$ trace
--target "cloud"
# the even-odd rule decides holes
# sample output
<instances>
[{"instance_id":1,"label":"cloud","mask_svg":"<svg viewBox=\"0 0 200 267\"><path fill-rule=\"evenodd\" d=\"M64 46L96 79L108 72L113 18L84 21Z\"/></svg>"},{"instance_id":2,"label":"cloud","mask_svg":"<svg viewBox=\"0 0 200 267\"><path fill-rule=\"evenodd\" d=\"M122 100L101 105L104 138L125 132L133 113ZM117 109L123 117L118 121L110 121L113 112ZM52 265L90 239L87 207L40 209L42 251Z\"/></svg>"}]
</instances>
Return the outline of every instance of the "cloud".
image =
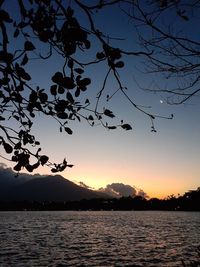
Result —
<instances>
[{"instance_id":1,"label":"cloud","mask_svg":"<svg viewBox=\"0 0 200 267\"><path fill-rule=\"evenodd\" d=\"M132 197L136 196L137 192L135 188L129 185L128 185L121 183L111 183L113 184L109 184L104 188L100 188L99 190L108 194L112 196L113 197L126 197L130 196Z\"/></svg>"},{"instance_id":2,"label":"cloud","mask_svg":"<svg viewBox=\"0 0 200 267\"><path fill-rule=\"evenodd\" d=\"M113 197L119 198L122 197L126 197L130 196L133 197L137 196L141 196L145 198L148 198L148 196L142 189L138 189L138 190L134 187L126 184L120 183L111 183L113 184L109 184L104 188L100 188L99 191L103 192Z\"/></svg>"}]
</instances>

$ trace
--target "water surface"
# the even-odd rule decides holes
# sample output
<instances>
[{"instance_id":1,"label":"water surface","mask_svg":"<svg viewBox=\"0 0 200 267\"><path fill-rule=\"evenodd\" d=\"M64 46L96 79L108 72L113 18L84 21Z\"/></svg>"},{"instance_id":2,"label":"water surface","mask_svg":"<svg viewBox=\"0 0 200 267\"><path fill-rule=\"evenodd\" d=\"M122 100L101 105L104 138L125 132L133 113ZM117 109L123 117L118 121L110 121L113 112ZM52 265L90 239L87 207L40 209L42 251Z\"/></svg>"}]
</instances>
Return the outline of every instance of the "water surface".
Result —
<instances>
[{"instance_id":1,"label":"water surface","mask_svg":"<svg viewBox=\"0 0 200 267\"><path fill-rule=\"evenodd\" d=\"M150 211L100 211L96 212L92 211L82 211L78 212L74 211L39 211L37 212L0 212L0 266L5 267L42 267L50 266L54 267L75 266L84 266L89 267L102 266L106 267L119 266L164 267L175 267L181 266L181 259L194 259L196 256L196 249L200 242L200 212L172 212Z\"/></svg>"}]
</instances>

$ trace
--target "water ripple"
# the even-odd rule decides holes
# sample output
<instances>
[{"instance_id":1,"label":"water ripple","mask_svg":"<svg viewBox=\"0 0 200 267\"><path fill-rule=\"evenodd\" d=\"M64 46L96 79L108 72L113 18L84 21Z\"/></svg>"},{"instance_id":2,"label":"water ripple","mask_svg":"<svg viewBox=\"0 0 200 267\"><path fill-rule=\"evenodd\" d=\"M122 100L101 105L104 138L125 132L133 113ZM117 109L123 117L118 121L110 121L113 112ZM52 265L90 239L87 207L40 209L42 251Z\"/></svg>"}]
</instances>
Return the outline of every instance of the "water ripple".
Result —
<instances>
[{"instance_id":1,"label":"water ripple","mask_svg":"<svg viewBox=\"0 0 200 267\"><path fill-rule=\"evenodd\" d=\"M199 244L200 238L200 213L189 212L106 212L65 212L0 212L0 266L5 267L56 267L76 266L97 267L127 266L138 267L177 267L181 266L181 259L192 259L196 257L196 248Z\"/></svg>"}]
</instances>

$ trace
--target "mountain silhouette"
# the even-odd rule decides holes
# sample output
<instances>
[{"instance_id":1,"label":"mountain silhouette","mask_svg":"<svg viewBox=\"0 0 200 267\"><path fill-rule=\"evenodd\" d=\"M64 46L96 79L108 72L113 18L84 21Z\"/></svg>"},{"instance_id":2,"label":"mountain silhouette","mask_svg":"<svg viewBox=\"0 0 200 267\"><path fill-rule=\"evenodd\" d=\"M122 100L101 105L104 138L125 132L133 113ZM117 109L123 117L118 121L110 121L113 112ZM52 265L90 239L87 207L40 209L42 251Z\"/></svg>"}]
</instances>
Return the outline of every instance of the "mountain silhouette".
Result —
<instances>
[{"instance_id":1,"label":"mountain silhouette","mask_svg":"<svg viewBox=\"0 0 200 267\"><path fill-rule=\"evenodd\" d=\"M46 176L36 175L32 176L28 175L27 178L24 174L22 177L14 177L14 172L12 178L9 170L8 172L4 171L5 172L0 171L0 200L11 201L21 201L25 200L32 201L57 201L55 202L64 201L71 201L84 199L101 198L109 197L104 193L99 192L88 189L78 185L70 181L59 175L51 176ZM6 176L9 172L9 176L8 180Z\"/></svg>"}]
</instances>

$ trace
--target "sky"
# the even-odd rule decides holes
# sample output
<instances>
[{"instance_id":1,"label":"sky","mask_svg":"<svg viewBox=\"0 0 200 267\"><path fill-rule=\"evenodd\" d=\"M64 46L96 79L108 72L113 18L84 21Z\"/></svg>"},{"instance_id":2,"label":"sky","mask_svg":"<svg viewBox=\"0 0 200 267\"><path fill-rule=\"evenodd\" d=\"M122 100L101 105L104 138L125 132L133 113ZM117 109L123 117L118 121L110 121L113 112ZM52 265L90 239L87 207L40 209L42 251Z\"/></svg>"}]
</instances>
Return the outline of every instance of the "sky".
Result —
<instances>
[{"instance_id":1,"label":"sky","mask_svg":"<svg viewBox=\"0 0 200 267\"><path fill-rule=\"evenodd\" d=\"M199 166L200 152L200 108L198 96L183 105L177 106L166 105L162 95L145 92L138 88L135 79L144 87L148 87L152 81L157 81L167 87L170 83L157 75L144 75L138 70L138 66L145 69L145 65L141 65L138 58L126 58L126 69L120 73L120 77L128 88L128 94L134 99L137 104L152 106L152 111L163 116L174 114L173 120L161 119L155 119L156 133L151 132L151 124L149 119L143 114L133 108L119 92L109 103L104 102L106 107L110 108L119 119L131 124L133 131L125 131L120 129L109 131L102 127L90 127L86 121L69 124L73 131L72 136L59 132L59 126L54 120L48 119L40 114L34 122L33 131L40 142L44 153L48 155L53 162L61 162L65 156L69 163L74 164L74 168L68 168L61 174L66 178L75 182L82 182L95 189L114 183L123 183L143 190L151 197L163 198L173 194L182 194L188 190L195 189L199 186L200 171ZM105 14L97 14L96 22L98 27L117 37L123 37L131 40L123 42L121 46L138 48L136 43L134 30L128 19L113 9L106 9ZM44 88L48 88L50 84L49 78L55 69L61 68L61 58L54 58L50 65L43 61L38 65L35 61L31 62L29 67L33 77L33 83L41 84ZM93 79L87 93L82 97L89 97L94 99L102 84L102 78L105 73L104 65L89 68L86 72ZM116 88L116 83L110 78L107 87L108 92L112 93ZM50 174L50 169L46 167L40 167L35 173ZM2 159L1 161L9 166L14 165ZM78 12L80 20L85 20Z\"/></svg>"}]
</instances>

